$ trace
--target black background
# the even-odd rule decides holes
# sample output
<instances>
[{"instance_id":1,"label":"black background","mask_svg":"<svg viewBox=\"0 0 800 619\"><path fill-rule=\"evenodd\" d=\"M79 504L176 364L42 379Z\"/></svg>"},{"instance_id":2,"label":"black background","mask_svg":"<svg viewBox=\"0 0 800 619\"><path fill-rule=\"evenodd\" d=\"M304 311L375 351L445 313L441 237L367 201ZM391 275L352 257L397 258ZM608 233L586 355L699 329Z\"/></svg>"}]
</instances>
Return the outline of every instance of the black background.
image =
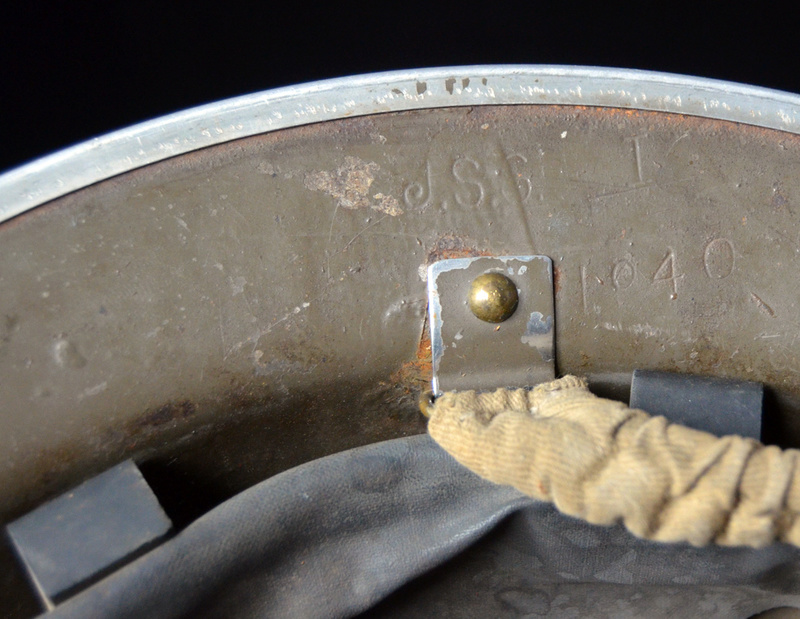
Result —
<instances>
[{"instance_id":1,"label":"black background","mask_svg":"<svg viewBox=\"0 0 800 619\"><path fill-rule=\"evenodd\" d=\"M769 4L749 5L737 10L728 3L682 6L646 2L619 9L606 4L534 3L511 5L496 2L399 5L390 8L376 4L152 2L29 2L8 0L0 13L0 171L57 149L118 128L192 106L263 89L324 78L384 70L467 64L574 64L657 70L730 80L800 93L797 19Z\"/></svg>"}]
</instances>

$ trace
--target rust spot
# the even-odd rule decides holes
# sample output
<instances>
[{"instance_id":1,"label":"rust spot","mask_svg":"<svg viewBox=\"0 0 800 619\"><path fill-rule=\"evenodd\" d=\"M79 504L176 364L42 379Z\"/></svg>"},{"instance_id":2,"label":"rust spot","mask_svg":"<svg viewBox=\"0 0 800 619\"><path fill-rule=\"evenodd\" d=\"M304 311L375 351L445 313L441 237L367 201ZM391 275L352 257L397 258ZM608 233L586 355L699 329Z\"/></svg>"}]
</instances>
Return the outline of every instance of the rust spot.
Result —
<instances>
[{"instance_id":1,"label":"rust spot","mask_svg":"<svg viewBox=\"0 0 800 619\"><path fill-rule=\"evenodd\" d=\"M152 428L160 426L176 420L187 419L196 413L196 405L187 399L179 402L170 402L146 413L140 418L134 421L131 425L135 428Z\"/></svg>"},{"instance_id":2,"label":"rust spot","mask_svg":"<svg viewBox=\"0 0 800 619\"><path fill-rule=\"evenodd\" d=\"M416 392L429 388L432 377L432 358L430 333L426 316L414 359L403 364L390 378L390 382L400 387L407 393ZM431 264L440 260L456 258L488 256L494 255L490 251L478 248L476 244L468 238L452 233L448 233L438 238L427 254L426 264Z\"/></svg>"},{"instance_id":3,"label":"rust spot","mask_svg":"<svg viewBox=\"0 0 800 619\"><path fill-rule=\"evenodd\" d=\"M426 321L422 334L420 338L414 360L405 363L394 373L390 376L390 381L408 391L418 391L429 387L432 377L432 363L431 342L429 330Z\"/></svg>"},{"instance_id":4,"label":"rust spot","mask_svg":"<svg viewBox=\"0 0 800 619\"><path fill-rule=\"evenodd\" d=\"M494 255L490 251L482 249L478 249L475 244L467 238L450 233L442 236L438 238L434 245L429 251L427 257L427 264L431 264L440 260L446 259L472 257L485 256Z\"/></svg>"},{"instance_id":5,"label":"rust spot","mask_svg":"<svg viewBox=\"0 0 800 619\"><path fill-rule=\"evenodd\" d=\"M553 264L553 276L554 294L558 295L561 290L561 286L562 270L557 266Z\"/></svg>"}]
</instances>

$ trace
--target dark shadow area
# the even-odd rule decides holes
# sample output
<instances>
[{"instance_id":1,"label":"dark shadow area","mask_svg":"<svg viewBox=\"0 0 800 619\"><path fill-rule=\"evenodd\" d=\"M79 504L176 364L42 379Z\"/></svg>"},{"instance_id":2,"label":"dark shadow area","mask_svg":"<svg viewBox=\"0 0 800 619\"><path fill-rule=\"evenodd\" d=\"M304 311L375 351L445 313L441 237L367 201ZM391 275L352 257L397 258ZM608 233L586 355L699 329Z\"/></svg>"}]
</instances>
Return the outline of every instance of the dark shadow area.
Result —
<instances>
[{"instance_id":1,"label":"dark shadow area","mask_svg":"<svg viewBox=\"0 0 800 619\"><path fill-rule=\"evenodd\" d=\"M213 428L205 428L195 436L186 437L165 452L140 461L140 469L178 531L235 494L283 471L326 455L391 438L425 433L425 420L419 412L414 394L403 396L396 387L383 387L364 392L363 387L342 382L323 390L309 389L279 403L250 403L239 399L222 421Z\"/></svg>"},{"instance_id":2,"label":"dark shadow area","mask_svg":"<svg viewBox=\"0 0 800 619\"><path fill-rule=\"evenodd\" d=\"M175 457L159 457L142 463L139 468L158 499L165 512L172 522L175 531L180 531L193 521L224 501L227 497L225 492L207 483L176 463Z\"/></svg>"},{"instance_id":3,"label":"dark shadow area","mask_svg":"<svg viewBox=\"0 0 800 619\"><path fill-rule=\"evenodd\" d=\"M181 438L165 442L156 432L142 441L142 452L134 458L173 524L173 532L177 532L227 499L265 479L298 465L333 453L395 437L425 432L425 421L417 407L417 395L395 386L379 385L365 390L364 385L341 382L318 389L311 387L305 392L275 401L267 396L245 396L235 391L221 398L222 413L217 424L196 428L184 425L186 434ZM23 619L37 614L40 609L27 581L9 547L4 543L0 549L0 605L4 617ZM56 496L73 485L62 484L48 491L43 500ZM174 426L163 424L158 431L175 430ZM147 436L147 431L139 430L139 438ZM29 507L33 507L42 501L30 501ZM135 554L141 554L153 546Z\"/></svg>"},{"instance_id":4,"label":"dark shadow area","mask_svg":"<svg viewBox=\"0 0 800 619\"><path fill-rule=\"evenodd\" d=\"M768 445L775 445L784 449L800 447L800 439L787 423L787 415L779 394L772 388L765 386L764 391L762 422L762 430L761 442Z\"/></svg>"},{"instance_id":5,"label":"dark shadow area","mask_svg":"<svg viewBox=\"0 0 800 619\"><path fill-rule=\"evenodd\" d=\"M3 528L2 541L0 545L0 606L4 617L31 617L43 611L13 551Z\"/></svg>"}]
</instances>

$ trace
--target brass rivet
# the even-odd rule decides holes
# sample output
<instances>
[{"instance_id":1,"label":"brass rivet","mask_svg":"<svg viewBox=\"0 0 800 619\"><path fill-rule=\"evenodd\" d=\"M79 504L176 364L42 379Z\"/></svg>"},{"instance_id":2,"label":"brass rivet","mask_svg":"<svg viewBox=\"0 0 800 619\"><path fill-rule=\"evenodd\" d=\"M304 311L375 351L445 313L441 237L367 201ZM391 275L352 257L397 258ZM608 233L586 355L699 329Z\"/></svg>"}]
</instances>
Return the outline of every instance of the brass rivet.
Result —
<instances>
[{"instance_id":1,"label":"brass rivet","mask_svg":"<svg viewBox=\"0 0 800 619\"><path fill-rule=\"evenodd\" d=\"M471 284L468 301L468 305L473 314L481 320L492 323L500 323L511 317L517 308L518 302L518 294L516 286L508 277L499 273L487 273L477 277Z\"/></svg>"}]
</instances>

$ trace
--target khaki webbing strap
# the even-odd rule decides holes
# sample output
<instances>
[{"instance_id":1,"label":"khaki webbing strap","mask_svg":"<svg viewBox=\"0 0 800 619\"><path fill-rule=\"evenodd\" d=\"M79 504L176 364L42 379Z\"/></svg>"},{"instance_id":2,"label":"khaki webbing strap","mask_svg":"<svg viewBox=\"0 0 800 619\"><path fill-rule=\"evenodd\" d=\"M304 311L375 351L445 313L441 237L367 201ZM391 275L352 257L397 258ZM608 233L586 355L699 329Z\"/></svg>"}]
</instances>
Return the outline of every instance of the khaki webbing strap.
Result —
<instances>
[{"instance_id":1,"label":"khaki webbing strap","mask_svg":"<svg viewBox=\"0 0 800 619\"><path fill-rule=\"evenodd\" d=\"M800 451L780 449L737 436L720 437L678 425L592 394L581 379L569 376L528 390L500 390L490 393L444 393L430 408L429 433L445 450L478 475L494 482L512 486L537 499L554 503L561 512L595 524L608 525L621 522L638 537L665 542L688 542L698 547L710 543L760 547L777 540L800 546L800 474L796 474Z\"/></svg>"}]
</instances>

